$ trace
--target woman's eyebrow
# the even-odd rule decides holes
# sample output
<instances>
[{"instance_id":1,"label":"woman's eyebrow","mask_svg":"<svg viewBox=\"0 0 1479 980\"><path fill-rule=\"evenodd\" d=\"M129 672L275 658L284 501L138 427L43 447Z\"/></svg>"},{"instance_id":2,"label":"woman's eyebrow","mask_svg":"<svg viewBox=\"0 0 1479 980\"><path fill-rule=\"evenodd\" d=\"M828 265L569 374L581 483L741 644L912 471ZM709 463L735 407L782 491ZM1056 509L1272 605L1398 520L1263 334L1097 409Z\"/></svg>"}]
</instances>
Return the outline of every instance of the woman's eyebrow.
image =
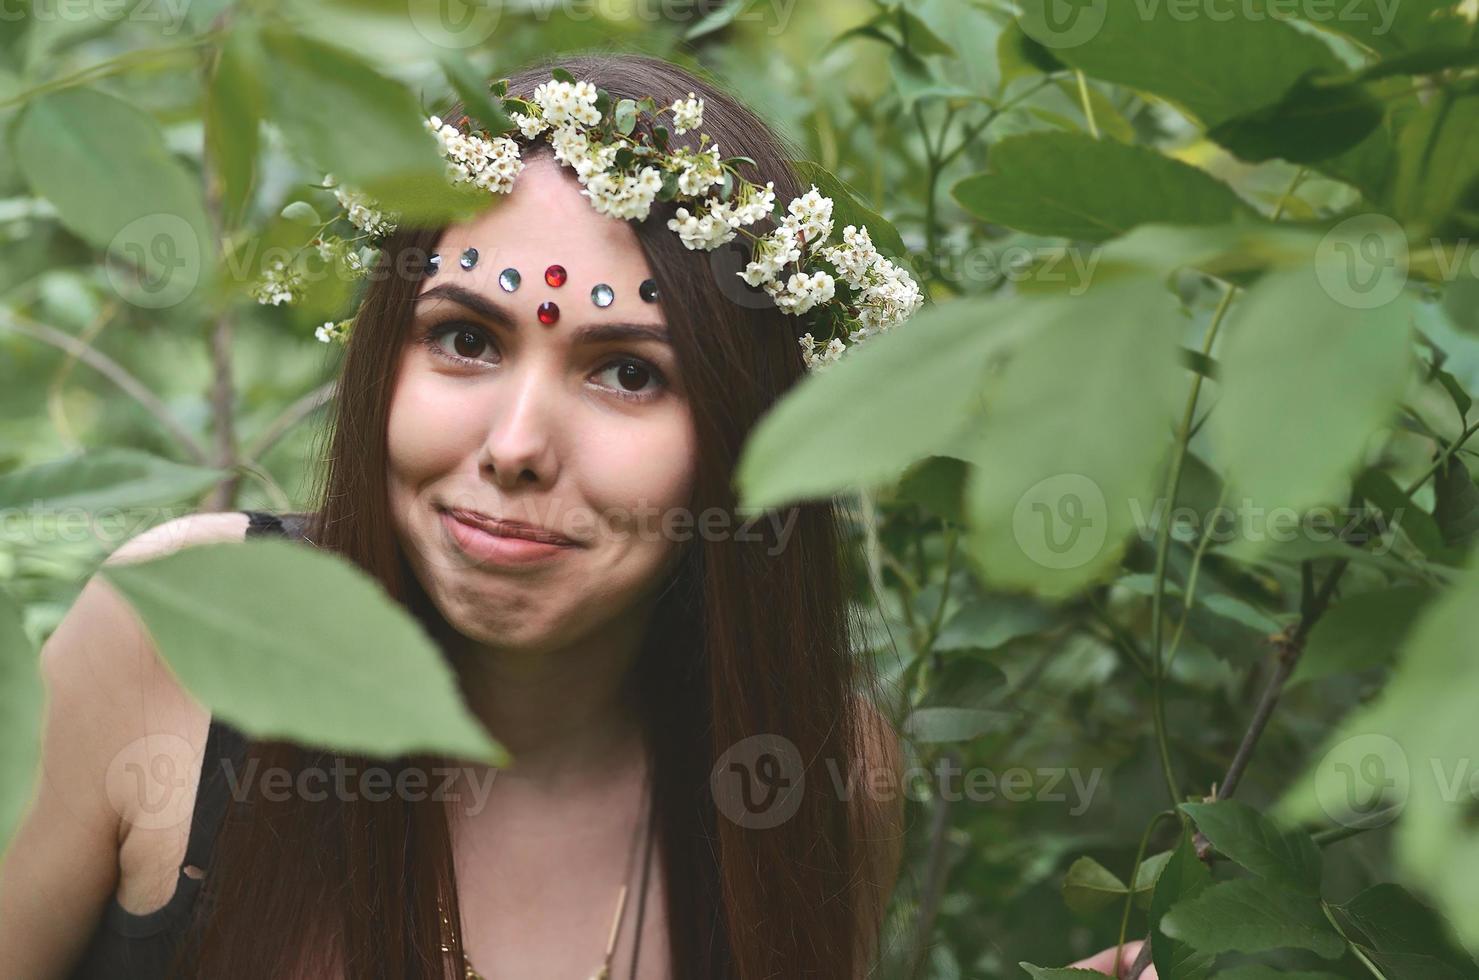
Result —
<instances>
[{"instance_id":1,"label":"woman's eyebrow","mask_svg":"<svg viewBox=\"0 0 1479 980\"><path fill-rule=\"evenodd\" d=\"M571 333L576 343L593 343L648 340L671 345L671 338L665 326L659 324L616 322L596 322L575 328ZM508 309L477 291L450 283L443 283L419 293L416 302L426 299L447 299L465 307L490 321L512 330L517 330L517 320Z\"/></svg>"}]
</instances>

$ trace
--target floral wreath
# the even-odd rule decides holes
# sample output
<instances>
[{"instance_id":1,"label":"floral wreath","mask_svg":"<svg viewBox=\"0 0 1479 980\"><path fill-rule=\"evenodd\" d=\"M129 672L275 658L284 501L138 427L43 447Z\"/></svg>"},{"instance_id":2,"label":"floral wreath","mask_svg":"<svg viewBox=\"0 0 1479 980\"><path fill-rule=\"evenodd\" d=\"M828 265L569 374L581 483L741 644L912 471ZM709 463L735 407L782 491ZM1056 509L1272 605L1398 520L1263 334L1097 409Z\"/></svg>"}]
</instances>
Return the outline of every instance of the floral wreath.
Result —
<instances>
[{"instance_id":1,"label":"floral wreath","mask_svg":"<svg viewBox=\"0 0 1479 980\"><path fill-rule=\"evenodd\" d=\"M655 200L684 202L667 224L689 249L712 250L743 235L753 240L748 263L738 274L750 287L762 287L782 312L799 316L815 311L816 329L830 328L825 344L808 332L798 339L808 371L836 362L851 347L910 318L924 302L919 287L906 272L876 250L865 226L846 225L839 243L827 244L833 232L833 201L813 186L779 210L771 180L762 187L739 176L735 165L755 162L747 157L720 158L718 145L700 133L698 149L669 148L669 128L658 120L670 112L672 132L681 135L702 125L703 100L692 93L660 109L652 98L612 100L609 93L558 68L526 100L507 96L508 79L492 83L489 91L501 100L508 119L528 140L544 135L560 163L573 168L591 204L601 215L643 221ZM432 115L424 123L437 139L449 181L506 194L525 165L515 140L489 131L455 127ZM321 188L333 191L342 210L323 229L342 217L363 233L355 238L320 234L309 243L324 259L339 259L354 276L366 275L376 250L358 242L377 242L396 230L399 218L327 173ZM301 282L290 263L275 261L252 290L259 303L275 305L295 300ZM320 342L346 342L352 319L326 322L315 331ZM773 231L759 236L746 227L772 215L779 220Z\"/></svg>"}]
</instances>

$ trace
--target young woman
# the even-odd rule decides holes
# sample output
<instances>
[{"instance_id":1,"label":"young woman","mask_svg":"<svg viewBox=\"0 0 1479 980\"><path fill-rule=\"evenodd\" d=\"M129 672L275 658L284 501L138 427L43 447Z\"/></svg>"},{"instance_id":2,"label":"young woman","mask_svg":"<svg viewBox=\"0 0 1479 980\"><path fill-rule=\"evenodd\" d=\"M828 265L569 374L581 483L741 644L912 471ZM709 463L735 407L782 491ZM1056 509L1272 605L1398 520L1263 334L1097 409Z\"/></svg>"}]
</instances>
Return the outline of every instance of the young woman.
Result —
<instances>
[{"instance_id":1,"label":"young woman","mask_svg":"<svg viewBox=\"0 0 1479 980\"><path fill-rule=\"evenodd\" d=\"M733 468L751 426L805 371L796 318L754 298L717 253L689 248L667 226L671 205L631 222L600 213L542 139L519 140L523 169L507 199L464 224L398 230L383 242L380 270L417 269L373 278L350 333L317 508L308 514L214 513L172 521L124 545L109 562L139 561L188 545L278 532L354 561L420 620L455 670L468 705L515 761L502 771L424 755L378 761L242 736L176 685L135 616L100 576L92 580L42 653L49 698L43 752L46 775L0 879L0 978L316 977L719 978L861 978L878 955L880 919L899 869L903 794L868 792L875 771L898 775L901 749L874 703L873 677L851 648L846 536L828 502L800 505L778 522L745 525L734 509ZM729 155L745 155L782 203L802 195L787 146L747 108L692 74L652 58L561 58L560 65L619 99L704 100L703 131ZM452 794L291 793L273 799L239 779L250 763L303 775L383 768L388 779L455 771ZM161 810L130 789L122 761L153 774L187 772ZM784 812L756 810L753 799L804 774L804 792L783 794ZM508 93L527 98L551 71L546 65L513 76Z\"/></svg>"}]
</instances>

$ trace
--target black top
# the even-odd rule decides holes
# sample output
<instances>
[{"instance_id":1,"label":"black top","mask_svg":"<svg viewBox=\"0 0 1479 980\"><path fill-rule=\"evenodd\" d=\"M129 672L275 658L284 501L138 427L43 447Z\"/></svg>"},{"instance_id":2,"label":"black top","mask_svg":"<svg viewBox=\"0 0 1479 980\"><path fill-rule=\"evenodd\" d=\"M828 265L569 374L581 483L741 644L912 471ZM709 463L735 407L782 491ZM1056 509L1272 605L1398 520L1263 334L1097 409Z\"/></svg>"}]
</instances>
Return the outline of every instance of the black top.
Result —
<instances>
[{"instance_id":1,"label":"black top","mask_svg":"<svg viewBox=\"0 0 1479 980\"><path fill-rule=\"evenodd\" d=\"M239 765L244 758L246 735L215 716L211 716L184 861L178 871L175 891L163 907L143 915L128 913L113 895L106 907L82 959L71 975L71 980L165 980L171 962L188 929L204 879L191 877L183 871L186 865L208 870L214 842L230 802L225 763L228 759ZM301 537L302 516L289 514L285 517L247 510L249 518L248 536L280 535Z\"/></svg>"}]
</instances>

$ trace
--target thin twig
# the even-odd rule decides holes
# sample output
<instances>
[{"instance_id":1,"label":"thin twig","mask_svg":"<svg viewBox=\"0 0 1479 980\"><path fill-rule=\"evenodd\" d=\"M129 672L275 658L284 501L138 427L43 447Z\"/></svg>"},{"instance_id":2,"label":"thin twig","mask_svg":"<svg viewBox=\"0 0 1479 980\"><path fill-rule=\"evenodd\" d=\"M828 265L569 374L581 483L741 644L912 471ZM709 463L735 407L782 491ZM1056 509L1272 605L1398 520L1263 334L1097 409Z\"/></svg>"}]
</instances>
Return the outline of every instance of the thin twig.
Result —
<instances>
[{"instance_id":1,"label":"thin twig","mask_svg":"<svg viewBox=\"0 0 1479 980\"><path fill-rule=\"evenodd\" d=\"M337 379L327 382L299 398L268 425L243 452L244 459L249 462L257 462L288 432L314 412L334 399L337 393Z\"/></svg>"},{"instance_id":2,"label":"thin twig","mask_svg":"<svg viewBox=\"0 0 1479 980\"><path fill-rule=\"evenodd\" d=\"M172 435L194 462L206 466L209 461L207 452L196 438L141 381L111 358L67 333L45 324L39 323L7 310L0 309L0 325L22 335L65 351L106 377L149 412Z\"/></svg>"}]
</instances>

